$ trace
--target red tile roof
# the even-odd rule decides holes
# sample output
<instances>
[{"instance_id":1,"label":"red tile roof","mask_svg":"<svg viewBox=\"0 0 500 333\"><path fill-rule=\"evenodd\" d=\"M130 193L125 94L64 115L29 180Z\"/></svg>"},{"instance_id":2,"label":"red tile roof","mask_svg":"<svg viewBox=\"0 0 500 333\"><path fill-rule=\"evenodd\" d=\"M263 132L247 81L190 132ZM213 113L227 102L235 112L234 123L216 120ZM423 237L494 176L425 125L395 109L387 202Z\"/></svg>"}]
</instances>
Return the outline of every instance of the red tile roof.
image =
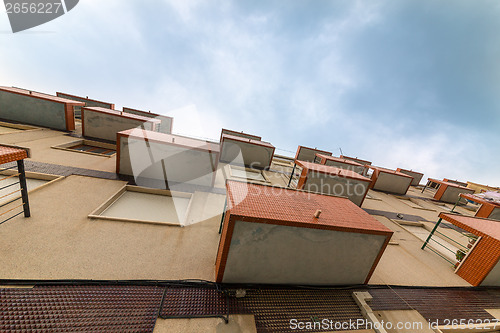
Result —
<instances>
[{"instance_id":1,"label":"red tile roof","mask_svg":"<svg viewBox=\"0 0 500 333\"><path fill-rule=\"evenodd\" d=\"M498 221L483 218L471 217L453 214L445 213L440 213L439 217L445 220L454 224L463 229L482 237L481 233L496 239L500 241L500 222Z\"/></svg>"},{"instance_id":2,"label":"red tile roof","mask_svg":"<svg viewBox=\"0 0 500 333\"><path fill-rule=\"evenodd\" d=\"M393 174L409 178L413 178L413 177L403 173L399 172L395 170L388 169L386 168L373 166L369 166L369 168L370 168L377 171L382 172Z\"/></svg>"},{"instance_id":3,"label":"red tile roof","mask_svg":"<svg viewBox=\"0 0 500 333\"><path fill-rule=\"evenodd\" d=\"M248 143L252 144L266 147L271 148L275 148L273 145L268 142L257 140L248 139L243 137L236 136L227 134L222 134L222 137L221 142L222 142L226 139Z\"/></svg>"},{"instance_id":4,"label":"red tile roof","mask_svg":"<svg viewBox=\"0 0 500 333\"><path fill-rule=\"evenodd\" d=\"M235 181L227 181L228 208L231 216L235 215L253 222L269 223L300 227L345 231L387 235L391 235L392 231L346 198L336 197L289 189L247 183ZM315 218L314 214L319 208L322 212L319 218Z\"/></svg>"},{"instance_id":5,"label":"red tile roof","mask_svg":"<svg viewBox=\"0 0 500 333\"><path fill-rule=\"evenodd\" d=\"M500 308L500 290L493 288L479 290L466 287L441 287L437 288L433 287L428 288L414 287L400 287L396 288L387 287L383 288L370 289L369 292L372 298L369 302L370 308L375 311L411 310L416 311L428 321L441 325L445 325L452 320L458 322L461 320L467 322L494 322L497 320L489 313L484 309ZM454 332L460 332L459 328ZM415 332L419 331L415 328Z\"/></svg>"},{"instance_id":6,"label":"red tile roof","mask_svg":"<svg viewBox=\"0 0 500 333\"><path fill-rule=\"evenodd\" d=\"M21 149L10 147L4 146L0 146L0 164L2 164L20 160L24 159L28 157L27 151L23 149Z\"/></svg>"},{"instance_id":7,"label":"red tile roof","mask_svg":"<svg viewBox=\"0 0 500 333\"><path fill-rule=\"evenodd\" d=\"M316 153L316 156L320 158L324 158L324 159L333 161L347 164L355 166L365 166L352 160L347 159L338 157L330 156L318 153Z\"/></svg>"},{"instance_id":8,"label":"red tile roof","mask_svg":"<svg viewBox=\"0 0 500 333\"><path fill-rule=\"evenodd\" d=\"M171 134L167 134L134 128L133 129L125 130L117 133L119 137L122 136L127 137L131 137L167 144L185 147L185 148L199 150L205 150L210 152L214 152L218 153L220 149L219 145L217 144L206 141Z\"/></svg>"},{"instance_id":9,"label":"red tile roof","mask_svg":"<svg viewBox=\"0 0 500 333\"><path fill-rule=\"evenodd\" d=\"M28 90L19 88L11 87L0 87L0 90L18 94L20 95L24 95L32 97L37 98L48 100L55 102L69 104L74 105L83 106L86 104L83 102L77 101L60 97Z\"/></svg>"},{"instance_id":10,"label":"red tile roof","mask_svg":"<svg viewBox=\"0 0 500 333\"><path fill-rule=\"evenodd\" d=\"M241 298L227 297L226 293L214 288L200 287L179 287L168 287L165 294L165 301L160 312L161 318L179 318L203 316L224 316L228 314L253 314L255 319L256 332L294 332L290 328L290 318L299 318L306 313L313 313L320 318L335 318L335 322L346 323L364 319L352 295L352 290L330 289L323 289L319 290L299 288L284 286L245 286L246 296ZM282 315L284 309L286 309L286 316ZM365 326L361 324L360 329Z\"/></svg>"},{"instance_id":11,"label":"red tile roof","mask_svg":"<svg viewBox=\"0 0 500 333\"><path fill-rule=\"evenodd\" d=\"M458 275L474 286L479 286L490 273L492 269L496 266L500 257L500 222L483 218L471 217L447 213L440 213L439 217L471 233L482 238L477 241L472 249L468 254L466 259L461 263L457 271Z\"/></svg>"},{"instance_id":12,"label":"red tile roof","mask_svg":"<svg viewBox=\"0 0 500 333\"><path fill-rule=\"evenodd\" d=\"M357 173L351 170L348 170L326 165L303 161L297 160L295 162L297 165L310 171L327 174L334 176L342 177L347 178L363 181L372 182L369 178L364 177Z\"/></svg>"},{"instance_id":13,"label":"red tile roof","mask_svg":"<svg viewBox=\"0 0 500 333\"><path fill-rule=\"evenodd\" d=\"M118 333L127 332L153 332L162 299L164 288L151 286L63 286L36 286L32 288L0 288L0 332L114 332Z\"/></svg>"}]
</instances>

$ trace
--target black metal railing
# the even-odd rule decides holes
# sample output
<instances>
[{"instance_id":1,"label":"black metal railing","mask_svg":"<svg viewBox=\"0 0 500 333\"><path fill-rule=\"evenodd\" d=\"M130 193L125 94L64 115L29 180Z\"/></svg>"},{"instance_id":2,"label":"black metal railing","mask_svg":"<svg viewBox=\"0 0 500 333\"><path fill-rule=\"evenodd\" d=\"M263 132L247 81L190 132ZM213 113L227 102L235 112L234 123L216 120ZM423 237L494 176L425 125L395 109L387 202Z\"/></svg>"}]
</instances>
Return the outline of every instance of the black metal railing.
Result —
<instances>
[{"instance_id":1,"label":"black metal railing","mask_svg":"<svg viewBox=\"0 0 500 333\"><path fill-rule=\"evenodd\" d=\"M0 209L20 200L22 203L14 207L8 207L8 209L4 211L0 211L0 225L24 213L25 217L31 217L30 211L26 178L24 164L24 160L19 160L16 165L6 168L2 168L1 171L11 170L17 168L17 173L7 175L0 179L0 190L5 190L19 184L19 188L0 196L0 200L16 194L16 193L20 192L20 196L0 204ZM18 181L2 186L2 182L15 177L19 177L19 181ZM20 212L17 210L21 208Z\"/></svg>"},{"instance_id":2,"label":"black metal railing","mask_svg":"<svg viewBox=\"0 0 500 333\"><path fill-rule=\"evenodd\" d=\"M455 265L463 260L472 247L473 244L477 241L477 237L469 235L466 231L458 228L463 231L459 233L469 238L469 242L466 246L452 238L439 231L438 228L442 222L442 218L439 218L438 222L437 222L424 243L421 248L422 249L426 248L437 254L444 259L453 265ZM451 257L455 257L456 260L451 260L449 256L446 256L444 252L450 253ZM443 244L443 241L448 243L450 245ZM432 237L436 234L439 234L439 236ZM457 248L450 248L449 246ZM431 247L433 245L434 249ZM432 241L432 244L429 243Z\"/></svg>"}]
</instances>

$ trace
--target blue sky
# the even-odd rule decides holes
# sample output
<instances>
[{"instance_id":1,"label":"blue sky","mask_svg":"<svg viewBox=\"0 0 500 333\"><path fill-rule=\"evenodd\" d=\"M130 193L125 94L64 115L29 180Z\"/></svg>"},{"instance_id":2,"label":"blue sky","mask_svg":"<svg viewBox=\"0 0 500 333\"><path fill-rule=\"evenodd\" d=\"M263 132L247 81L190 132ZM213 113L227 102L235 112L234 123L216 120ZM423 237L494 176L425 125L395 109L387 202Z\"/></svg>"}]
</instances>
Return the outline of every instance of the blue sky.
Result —
<instances>
[{"instance_id":1,"label":"blue sky","mask_svg":"<svg viewBox=\"0 0 500 333\"><path fill-rule=\"evenodd\" d=\"M403 167L424 172L427 177L460 179L500 186L499 164L500 116L500 1L342 1L334 0L284 1L160 1L82 0L71 12L49 23L22 33L11 34L6 13L0 14L0 85L17 86L50 93L62 91L114 102L118 107L127 106L175 116L174 132L202 137L218 139L222 127L259 135L276 146L278 154L293 155L298 145L312 146L338 154L340 147L345 154L371 160L377 165L392 168Z\"/></svg>"}]
</instances>

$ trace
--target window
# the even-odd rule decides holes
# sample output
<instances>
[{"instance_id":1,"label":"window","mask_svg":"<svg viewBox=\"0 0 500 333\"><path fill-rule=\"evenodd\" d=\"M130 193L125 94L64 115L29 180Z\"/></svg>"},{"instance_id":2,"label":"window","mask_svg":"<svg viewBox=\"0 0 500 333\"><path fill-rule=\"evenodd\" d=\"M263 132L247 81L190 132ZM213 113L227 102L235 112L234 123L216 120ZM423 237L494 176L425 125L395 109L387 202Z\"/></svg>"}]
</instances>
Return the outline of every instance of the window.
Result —
<instances>
[{"instance_id":1,"label":"window","mask_svg":"<svg viewBox=\"0 0 500 333\"><path fill-rule=\"evenodd\" d=\"M52 148L70 151L83 153L101 156L105 156L110 157L116 155L116 146L111 144L103 143L95 141L85 140L79 140L68 143L52 147Z\"/></svg>"},{"instance_id":2,"label":"window","mask_svg":"<svg viewBox=\"0 0 500 333\"><path fill-rule=\"evenodd\" d=\"M4 204L17 198L21 196L19 181L19 177L17 175L17 169L5 170L0 169L0 205ZM31 172L26 172L26 178L27 188L30 193L51 183L58 180L59 180L65 177L42 174Z\"/></svg>"},{"instance_id":3,"label":"window","mask_svg":"<svg viewBox=\"0 0 500 333\"><path fill-rule=\"evenodd\" d=\"M112 155L116 153L116 150L102 148L89 145L81 144L79 144L72 147L68 147L68 149L73 150L81 151L84 152L97 154Z\"/></svg>"},{"instance_id":4,"label":"window","mask_svg":"<svg viewBox=\"0 0 500 333\"><path fill-rule=\"evenodd\" d=\"M126 185L113 196L94 211L87 217L106 220L127 222L148 223L181 226L185 226L192 195L188 193L177 192Z\"/></svg>"}]
</instances>

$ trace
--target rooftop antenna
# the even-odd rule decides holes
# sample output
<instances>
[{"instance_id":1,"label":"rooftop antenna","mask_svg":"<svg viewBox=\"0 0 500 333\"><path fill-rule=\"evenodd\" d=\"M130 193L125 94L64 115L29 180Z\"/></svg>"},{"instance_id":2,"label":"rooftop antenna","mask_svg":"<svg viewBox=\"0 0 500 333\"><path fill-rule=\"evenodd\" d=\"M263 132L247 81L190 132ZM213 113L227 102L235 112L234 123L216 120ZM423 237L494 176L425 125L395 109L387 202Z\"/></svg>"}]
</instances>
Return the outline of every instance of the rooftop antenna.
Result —
<instances>
[{"instance_id":1,"label":"rooftop antenna","mask_svg":"<svg viewBox=\"0 0 500 333\"><path fill-rule=\"evenodd\" d=\"M340 152L343 157L343 153L341 147L339 147Z\"/></svg>"}]
</instances>

